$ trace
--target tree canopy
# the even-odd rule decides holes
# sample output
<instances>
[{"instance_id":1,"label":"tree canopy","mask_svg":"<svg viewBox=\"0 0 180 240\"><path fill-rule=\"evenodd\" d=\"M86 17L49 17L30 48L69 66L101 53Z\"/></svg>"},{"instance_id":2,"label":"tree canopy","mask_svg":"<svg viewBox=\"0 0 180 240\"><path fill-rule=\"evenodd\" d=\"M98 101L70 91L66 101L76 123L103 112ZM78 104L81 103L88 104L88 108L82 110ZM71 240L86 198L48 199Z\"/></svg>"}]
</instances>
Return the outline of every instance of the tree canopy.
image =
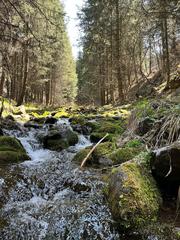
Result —
<instances>
[{"instance_id":1,"label":"tree canopy","mask_svg":"<svg viewBox=\"0 0 180 240\"><path fill-rule=\"evenodd\" d=\"M22 1L9 0L0 2L0 28L1 32L0 39L0 59L1 69L0 90L0 94L17 101L18 105L22 104L24 102L30 102L43 103L47 105L64 104L64 103L73 101L76 95L76 86L77 80L74 60L72 56L71 46L68 37L64 17L65 15L63 6L59 0L20 0Z\"/></svg>"}]
</instances>

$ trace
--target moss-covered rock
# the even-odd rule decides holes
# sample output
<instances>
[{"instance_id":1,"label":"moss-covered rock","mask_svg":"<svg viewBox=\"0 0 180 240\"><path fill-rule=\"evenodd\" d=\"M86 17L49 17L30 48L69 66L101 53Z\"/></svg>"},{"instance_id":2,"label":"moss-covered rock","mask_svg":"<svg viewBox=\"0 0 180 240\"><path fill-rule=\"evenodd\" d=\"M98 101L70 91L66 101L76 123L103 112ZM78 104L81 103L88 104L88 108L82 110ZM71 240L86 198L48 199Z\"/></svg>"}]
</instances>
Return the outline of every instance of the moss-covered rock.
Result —
<instances>
[{"instance_id":1,"label":"moss-covered rock","mask_svg":"<svg viewBox=\"0 0 180 240\"><path fill-rule=\"evenodd\" d=\"M110 142L107 142L103 143L99 144L99 145L95 150L93 153L93 156L94 160L98 160L97 161L101 158L104 157L108 157L108 155L112 153L116 148L115 144Z\"/></svg>"},{"instance_id":2,"label":"moss-covered rock","mask_svg":"<svg viewBox=\"0 0 180 240\"><path fill-rule=\"evenodd\" d=\"M104 137L106 133L109 133L108 137L104 139L104 142L109 141L113 142L114 140L115 142L116 137L120 135L124 132L124 128L122 122L123 121L119 121L112 119L106 119L108 120L103 119L102 121L102 119L95 124L94 125L93 132L91 134L90 138L92 142L97 142Z\"/></svg>"},{"instance_id":3,"label":"moss-covered rock","mask_svg":"<svg viewBox=\"0 0 180 240\"><path fill-rule=\"evenodd\" d=\"M51 129L46 136L39 136L39 139L42 139L43 144L44 148L51 149L49 150L56 151L60 151L74 145L78 142L78 135L70 129L66 129L66 130L62 132L58 129Z\"/></svg>"},{"instance_id":4,"label":"moss-covered rock","mask_svg":"<svg viewBox=\"0 0 180 240\"><path fill-rule=\"evenodd\" d=\"M93 132L92 134L91 132L90 139L91 141L95 143L99 142L106 134L102 132ZM113 134L109 134L103 141L104 142L113 141L114 134L113 136Z\"/></svg>"},{"instance_id":5,"label":"moss-covered rock","mask_svg":"<svg viewBox=\"0 0 180 240\"><path fill-rule=\"evenodd\" d=\"M116 148L115 151L111 152L108 156L113 162L115 164L120 164L133 159L135 156L139 155L140 152L144 151L144 147L143 143L140 140L134 139L126 143L123 147L119 148Z\"/></svg>"},{"instance_id":6,"label":"moss-covered rock","mask_svg":"<svg viewBox=\"0 0 180 240\"><path fill-rule=\"evenodd\" d=\"M88 154L90 152L91 148L92 147L88 147L88 148L83 149L78 152L73 159L73 161L79 164L81 164L81 163ZM91 155L88 160L87 163L87 165L92 164L93 160L93 159L92 155Z\"/></svg>"},{"instance_id":7,"label":"moss-covered rock","mask_svg":"<svg viewBox=\"0 0 180 240\"><path fill-rule=\"evenodd\" d=\"M73 131L69 129L68 129L65 134L65 138L66 138L69 145L72 146L78 143L78 137L77 133L76 133Z\"/></svg>"},{"instance_id":8,"label":"moss-covered rock","mask_svg":"<svg viewBox=\"0 0 180 240\"><path fill-rule=\"evenodd\" d=\"M160 195L150 171L149 163L147 161L148 154L145 153L140 155L135 159L122 164L120 167L113 169L112 173L109 180L109 186L107 191L109 204L112 214L114 218L117 222L122 230L132 229L137 231L148 224L153 222L157 220L158 213L161 200Z\"/></svg>"},{"instance_id":9,"label":"moss-covered rock","mask_svg":"<svg viewBox=\"0 0 180 240\"><path fill-rule=\"evenodd\" d=\"M103 165L101 166L108 165L112 165L113 163L108 157L108 155L116 149L116 145L110 142L105 142L107 143L102 143L98 145L96 149L94 151L89 158L87 162L87 165ZM77 162L77 163L81 163L90 151L92 148L93 147L89 147L87 148L82 150L76 154L73 160Z\"/></svg>"},{"instance_id":10,"label":"moss-covered rock","mask_svg":"<svg viewBox=\"0 0 180 240\"><path fill-rule=\"evenodd\" d=\"M6 164L13 163L17 163L22 161L29 160L29 158L25 150L20 142L20 141L13 137L5 136L1 136L0 139L0 164Z\"/></svg>"},{"instance_id":11,"label":"moss-covered rock","mask_svg":"<svg viewBox=\"0 0 180 240\"><path fill-rule=\"evenodd\" d=\"M65 149L69 147L68 141L67 143L67 140L61 138L57 139L56 139L49 138L45 140L44 143L44 148L46 148L53 151L63 151L61 150Z\"/></svg>"},{"instance_id":12,"label":"moss-covered rock","mask_svg":"<svg viewBox=\"0 0 180 240\"><path fill-rule=\"evenodd\" d=\"M74 117L70 118L70 122L74 125L78 124L83 125L87 122L86 121L85 116L81 115L76 115L78 116L72 116Z\"/></svg>"},{"instance_id":13,"label":"moss-covered rock","mask_svg":"<svg viewBox=\"0 0 180 240\"><path fill-rule=\"evenodd\" d=\"M109 157L115 164L120 164L128 161L133 159L134 157L140 153L140 150L137 148L127 147L123 147L125 148L120 148L110 154Z\"/></svg>"},{"instance_id":14,"label":"moss-covered rock","mask_svg":"<svg viewBox=\"0 0 180 240\"><path fill-rule=\"evenodd\" d=\"M124 133L122 132L124 131L122 127L121 122L115 121L101 121L99 124L99 126L97 130L95 131L102 133L118 134Z\"/></svg>"}]
</instances>

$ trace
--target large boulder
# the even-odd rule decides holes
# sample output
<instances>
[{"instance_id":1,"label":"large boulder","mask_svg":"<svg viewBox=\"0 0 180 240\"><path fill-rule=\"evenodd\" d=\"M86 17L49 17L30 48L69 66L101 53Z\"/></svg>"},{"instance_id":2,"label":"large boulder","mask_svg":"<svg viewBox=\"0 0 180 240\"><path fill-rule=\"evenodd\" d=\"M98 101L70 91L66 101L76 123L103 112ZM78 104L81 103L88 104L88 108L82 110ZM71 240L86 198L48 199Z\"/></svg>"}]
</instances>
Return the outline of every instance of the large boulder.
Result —
<instances>
[{"instance_id":1,"label":"large boulder","mask_svg":"<svg viewBox=\"0 0 180 240\"><path fill-rule=\"evenodd\" d=\"M114 218L117 222L121 230L139 230L143 228L150 223L151 223L157 219L159 209L161 201L161 198L157 187L155 181L152 176L150 172L150 167L148 163L148 153L143 153L134 159L125 163L121 164L121 166L117 168L113 169L109 179L109 184L106 190L107 198L109 203L110 209Z\"/></svg>"},{"instance_id":2,"label":"large boulder","mask_svg":"<svg viewBox=\"0 0 180 240\"><path fill-rule=\"evenodd\" d=\"M28 160L30 159L25 150L20 142L20 141L13 137L5 136L0 136L0 164L6 164L22 162L23 161Z\"/></svg>"},{"instance_id":3,"label":"large boulder","mask_svg":"<svg viewBox=\"0 0 180 240\"><path fill-rule=\"evenodd\" d=\"M156 179L162 188L163 191L166 191L166 193L173 194L177 194L178 189L180 184L180 142L174 142L174 143L166 147L161 148L155 151L153 151L151 159L151 165L152 171Z\"/></svg>"},{"instance_id":4,"label":"large boulder","mask_svg":"<svg viewBox=\"0 0 180 240\"><path fill-rule=\"evenodd\" d=\"M61 129L50 129L47 135L43 137L43 142L44 148L46 148L55 151L60 151L76 144L77 142L78 144L78 135L70 129L66 129L62 131L59 130Z\"/></svg>"}]
</instances>

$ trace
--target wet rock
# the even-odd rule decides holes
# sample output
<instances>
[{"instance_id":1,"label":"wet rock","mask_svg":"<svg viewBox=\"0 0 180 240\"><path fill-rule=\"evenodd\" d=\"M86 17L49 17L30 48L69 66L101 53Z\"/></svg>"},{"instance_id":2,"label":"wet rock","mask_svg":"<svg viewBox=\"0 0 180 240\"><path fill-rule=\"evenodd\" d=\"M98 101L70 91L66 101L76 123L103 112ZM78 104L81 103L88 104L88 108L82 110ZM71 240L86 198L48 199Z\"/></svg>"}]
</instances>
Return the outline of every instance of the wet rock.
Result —
<instances>
[{"instance_id":1,"label":"wet rock","mask_svg":"<svg viewBox=\"0 0 180 240\"><path fill-rule=\"evenodd\" d=\"M72 146L78 143L78 137L77 133L76 133L73 131L69 129L67 130L62 134L63 138L67 139L69 145Z\"/></svg>"},{"instance_id":2,"label":"wet rock","mask_svg":"<svg viewBox=\"0 0 180 240\"><path fill-rule=\"evenodd\" d=\"M63 139L61 134L60 133L54 132L51 131L48 135L43 138L43 144L44 148L51 149L49 150L56 151L60 151L69 147L67 140Z\"/></svg>"},{"instance_id":3,"label":"wet rock","mask_svg":"<svg viewBox=\"0 0 180 240\"><path fill-rule=\"evenodd\" d=\"M111 166L113 165L113 161L108 157L110 153L112 153L115 149L116 148L114 144L110 142L105 142L107 143L102 143L97 146L97 147L91 155L87 161L87 165L96 166ZM80 164L84 159L90 151L92 148L93 147L89 147L87 148L82 150L76 154L73 160L78 163Z\"/></svg>"},{"instance_id":4,"label":"wet rock","mask_svg":"<svg viewBox=\"0 0 180 240\"><path fill-rule=\"evenodd\" d=\"M20 141L13 137L3 136L1 136L0 139L0 164L4 164L15 163L21 162L25 160L29 160L29 158L25 150L20 142Z\"/></svg>"},{"instance_id":5,"label":"wet rock","mask_svg":"<svg viewBox=\"0 0 180 240\"><path fill-rule=\"evenodd\" d=\"M8 115L5 119L5 120L10 121L15 121L14 117L12 115Z\"/></svg>"},{"instance_id":6,"label":"wet rock","mask_svg":"<svg viewBox=\"0 0 180 240\"><path fill-rule=\"evenodd\" d=\"M0 127L0 136L3 136L4 134L2 129Z\"/></svg>"},{"instance_id":7,"label":"wet rock","mask_svg":"<svg viewBox=\"0 0 180 240\"><path fill-rule=\"evenodd\" d=\"M10 118L8 117L9 118L1 119L0 125L0 129L1 128L9 130L20 130L20 123L19 125L16 121L15 122L13 117L12 120L10 116Z\"/></svg>"},{"instance_id":8,"label":"wet rock","mask_svg":"<svg viewBox=\"0 0 180 240\"><path fill-rule=\"evenodd\" d=\"M176 142L171 145L166 147L161 148L157 150L152 153L151 164L152 171L158 182L166 184L171 183L179 186L180 184L180 142Z\"/></svg>"},{"instance_id":9,"label":"wet rock","mask_svg":"<svg viewBox=\"0 0 180 240\"><path fill-rule=\"evenodd\" d=\"M34 117L30 119L31 121L39 124L44 124L44 123L46 119L46 118L43 117L39 118L34 118Z\"/></svg>"},{"instance_id":10,"label":"wet rock","mask_svg":"<svg viewBox=\"0 0 180 240\"><path fill-rule=\"evenodd\" d=\"M104 167L108 166L112 166L113 165L113 161L107 157L100 157L98 161L98 164L102 166L106 166Z\"/></svg>"},{"instance_id":11,"label":"wet rock","mask_svg":"<svg viewBox=\"0 0 180 240\"><path fill-rule=\"evenodd\" d=\"M122 164L120 167L113 169L109 181L109 185L106 193L111 211L114 218L117 222L120 228L121 229L126 231L127 229L130 230L137 231L143 228L150 223L156 221L158 215L159 207L161 203L161 198L155 182L150 172L150 167L147 162L148 158L148 155L144 153L139 156L135 159Z\"/></svg>"},{"instance_id":12,"label":"wet rock","mask_svg":"<svg viewBox=\"0 0 180 240\"><path fill-rule=\"evenodd\" d=\"M82 126L79 124L74 125L72 126L73 130L79 133L82 133Z\"/></svg>"},{"instance_id":13,"label":"wet rock","mask_svg":"<svg viewBox=\"0 0 180 240\"><path fill-rule=\"evenodd\" d=\"M42 125L35 123L33 121L29 121L23 125L25 126L23 127L27 128L31 128L38 129L42 127Z\"/></svg>"},{"instance_id":14,"label":"wet rock","mask_svg":"<svg viewBox=\"0 0 180 240\"><path fill-rule=\"evenodd\" d=\"M91 187L86 184L86 183L78 181L68 180L64 183L65 188L66 187L69 187L70 188L75 192L79 193L83 192L87 192L91 191Z\"/></svg>"},{"instance_id":15,"label":"wet rock","mask_svg":"<svg viewBox=\"0 0 180 240\"><path fill-rule=\"evenodd\" d=\"M137 129L135 131L138 135L142 136L144 135L151 130L155 121L153 121L155 120L149 117L146 117L146 118L139 122Z\"/></svg>"},{"instance_id":16,"label":"wet rock","mask_svg":"<svg viewBox=\"0 0 180 240\"><path fill-rule=\"evenodd\" d=\"M45 121L45 124L55 124L58 120L56 118L52 117L48 117Z\"/></svg>"},{"instance_id":17,"label":"wet rock","mask_svg":"<svg viewBox=\"0 0 180 240\"><path fill-rule=\"evenodd\" d=\"M84 135L88 135L92 132L92 128L88 126L84 125L83 126L79 124L74 125L72 126L73 130L79 133Z\"/></svg>"},{"instance_id":18,"label":"wet rock","mask_svg":"<svg viewBox=\"0 0 180 240\"><path fill-rule=\"evenodd\" d=\"M54 112L52 112L51 115L53 117L59 112L56 111Z\"/></svg>"},{"instance_id":19,"label":"wet rock","mask_svg":"<svg viewBox=\"0 0 180 240\"><path fill-rule=\"evenodd\" d=\"M55 151L60 151L74 145L78 142L78 136L76 133L69 129L66 129L62 131L59 129L51 129L46 136L44 136L42 141L43 141L44 148L46 148Z\"/></svg>"}]
</instances>

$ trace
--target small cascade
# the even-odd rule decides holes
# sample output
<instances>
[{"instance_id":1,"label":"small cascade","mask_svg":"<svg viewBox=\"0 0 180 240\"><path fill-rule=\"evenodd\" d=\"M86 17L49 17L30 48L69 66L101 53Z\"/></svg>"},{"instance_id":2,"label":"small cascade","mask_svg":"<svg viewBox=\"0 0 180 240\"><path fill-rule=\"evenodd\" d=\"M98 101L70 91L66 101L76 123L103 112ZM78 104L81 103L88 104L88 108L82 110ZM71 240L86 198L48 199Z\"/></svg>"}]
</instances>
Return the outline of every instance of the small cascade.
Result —
<instances>
[{"instance_id":1,"label":"small cascade","mask_svg":"<svg viewBox=\"0 0 180 240\"><path fill-rule=\"evenodd\" d=\"M104 199L102 191L104 184L99 170L89 169L85 171L81 171L77 165L72 160L74 156L79 150L92 145L88 137L83 135L79 135L79 142L74 146L60 152L52 151L43 148L39 140L38 135L42 134L46 134L50 126L47 125L39 129L35 129L19 131L9 131L8 134L16 136L22 143L31 159L22 163L15 167L10 167L14 180L9 190L5 202L0 210L0 239L5 240L21 240L30 239L37 240L60 239L77 240L82 239L93 240L100 239L115 240L120 238L113 225L113 221L109 210ZM60 128L71 128L70 124L68 119L63 119L58 121L55 125ZM6 179L1 178L0 181L0 193L1 191L1 186L6 185ZM1 222L4 222L2 227Z\"/></svg>"}]
</instances>

